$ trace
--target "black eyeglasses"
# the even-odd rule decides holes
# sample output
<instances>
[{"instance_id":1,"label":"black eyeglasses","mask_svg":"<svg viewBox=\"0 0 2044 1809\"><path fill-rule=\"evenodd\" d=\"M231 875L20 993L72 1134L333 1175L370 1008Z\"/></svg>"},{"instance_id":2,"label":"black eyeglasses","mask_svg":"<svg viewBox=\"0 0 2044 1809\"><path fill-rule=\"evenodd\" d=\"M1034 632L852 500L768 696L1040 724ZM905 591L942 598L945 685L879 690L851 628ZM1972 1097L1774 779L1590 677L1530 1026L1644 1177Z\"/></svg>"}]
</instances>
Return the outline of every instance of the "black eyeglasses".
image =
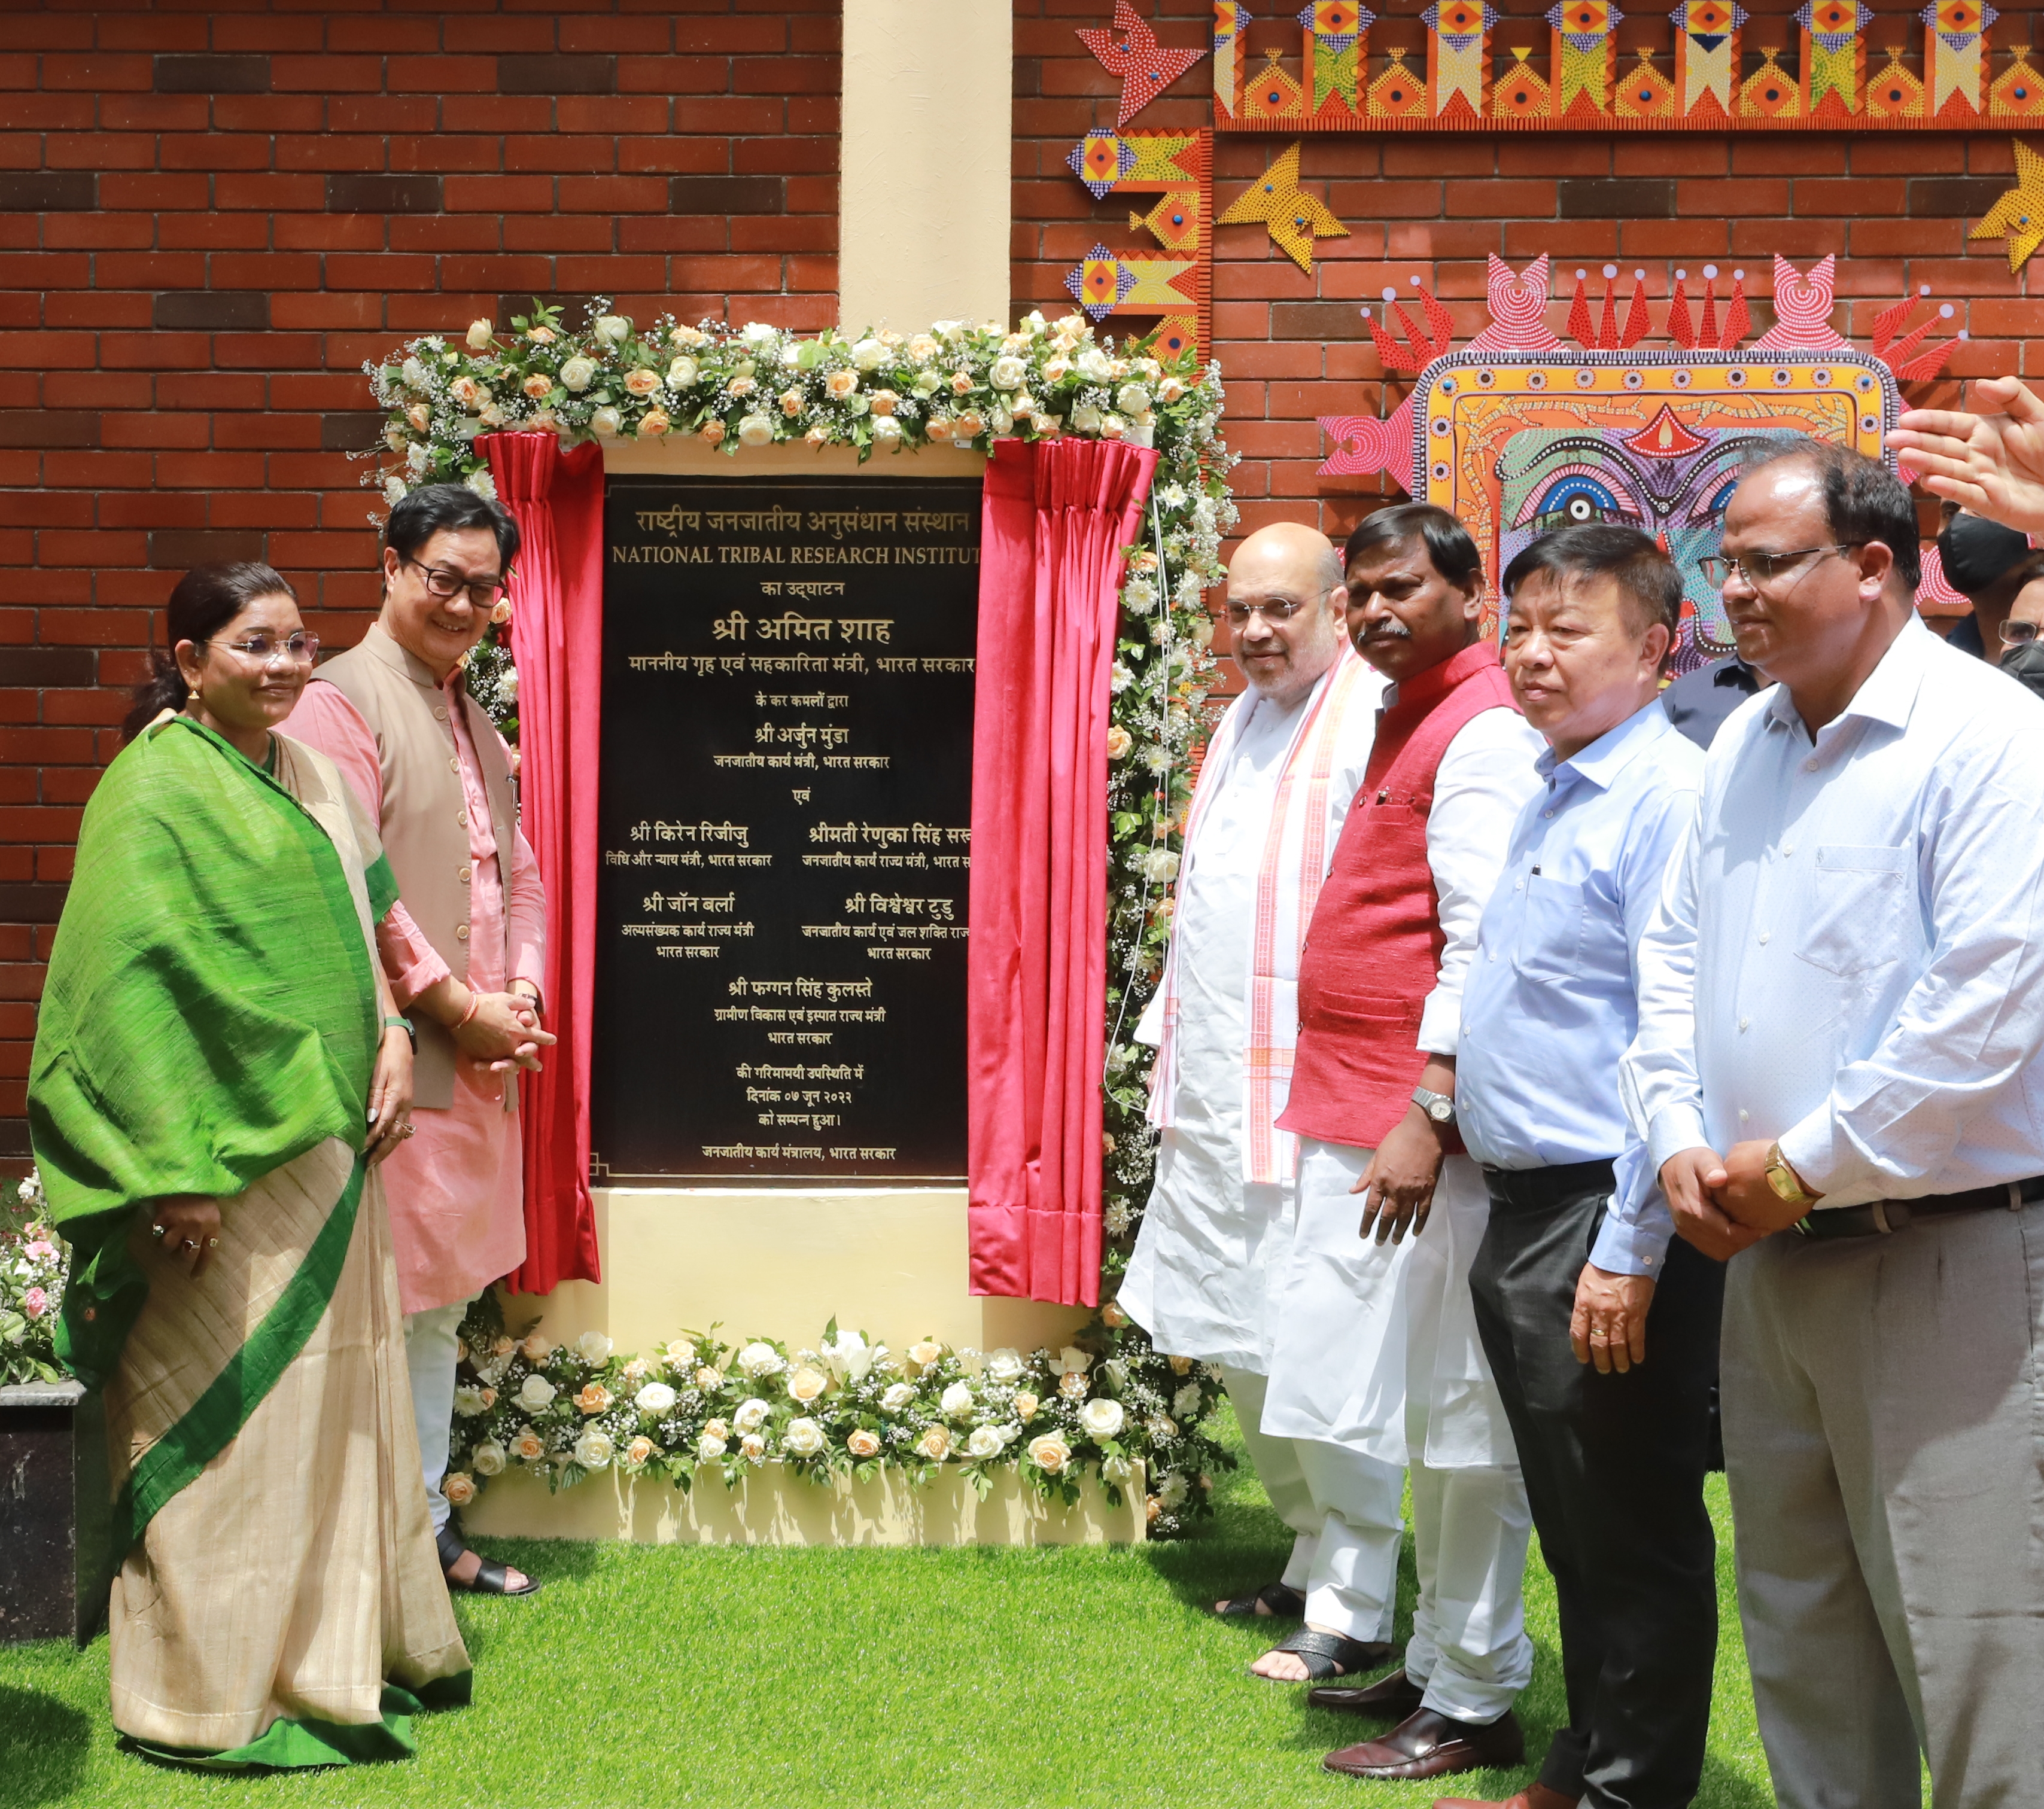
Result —
<instances>
[{"instance_id":1,"label":"black eyeglasses","mask_svg":"<svg viewBox=\"0 0 2044 1809\"><path fill-rule=\"evenodd\" d=\"M444 568L428 566L415 559L401 555L402 563L417 568L428 593L442 601L451 601L466 591L472 605L480 609L492 609L505 593L507 582L504 577L474 580L467 579L461 574Z\"/></svg>"},{"instance_id":2,"label":"black eyeglasses","mask_svg":"<svg viewBox=\"0 0 2044 1809\"><path fill-rule=\"evenodd\" d=\"M207 644L229 648L267 666L280 660L309 666L315 660L321 644L319 636L301 631L280 639L261 631L237 641L209 640Z\"/></svg>"}]
</instances>

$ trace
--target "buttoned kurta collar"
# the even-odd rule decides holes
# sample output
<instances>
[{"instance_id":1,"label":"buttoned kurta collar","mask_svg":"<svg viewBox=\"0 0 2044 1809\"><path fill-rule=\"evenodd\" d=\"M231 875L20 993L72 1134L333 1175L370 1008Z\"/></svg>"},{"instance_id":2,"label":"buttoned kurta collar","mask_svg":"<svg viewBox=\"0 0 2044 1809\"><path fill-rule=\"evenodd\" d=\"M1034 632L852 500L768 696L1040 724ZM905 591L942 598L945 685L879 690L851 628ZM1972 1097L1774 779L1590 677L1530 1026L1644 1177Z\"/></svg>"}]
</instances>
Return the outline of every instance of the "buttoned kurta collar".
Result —
<instances>
[{"instance_id":1,"label":"buttoned kurta collar","mask_svg":"<svg viewBox=\"0 0 2044 1809\"><path fill-rule=\"evenodd\" d=\"M390 669L402 672L421 688L437 692L446 689L446 684L436 676L430 666L402 646L383 628L380 620L372 622L360 643L363 651ZM450 676L450 681L463 670L459 665Z\"/></svg>"}]
</instances>

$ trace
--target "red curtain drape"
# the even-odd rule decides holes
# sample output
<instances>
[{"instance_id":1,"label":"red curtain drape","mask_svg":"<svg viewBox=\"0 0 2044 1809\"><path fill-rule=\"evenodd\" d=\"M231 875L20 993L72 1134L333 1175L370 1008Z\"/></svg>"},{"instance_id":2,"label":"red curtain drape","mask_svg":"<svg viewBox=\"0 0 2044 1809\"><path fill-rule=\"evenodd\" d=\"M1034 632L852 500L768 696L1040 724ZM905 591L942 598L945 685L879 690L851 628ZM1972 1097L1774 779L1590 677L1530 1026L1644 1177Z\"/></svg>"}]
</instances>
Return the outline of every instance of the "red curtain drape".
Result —
<instances>
[{"instance_id":1,"label":"red curtain drape","mask_svg":"<svg viewBox=\"0 0 2044 1809\"><path fill-rule=\"evenodd\" d=\"M590 443L564 455L553 435L503 433L478 437L502 501L518 522L523 541L511 586L511 647L519 678L521 824L536 854L549 903L544 982L548 1026L559 1041L540 1073L523 1075L521 1097L527 1256L509 1281L514 1292L544 1295L566 1279L598 1280L599 1258L588 1179L590 1160L589 1101L595 948L604 479L601 449Z\"/></svg>"},{"instance_id":2,"label":"red curtain drape","mask_svg":"<svg viewBox=\"0 0 2044 1809\"><path fill-rule=\"evenodd\" d=\"M1156 455L1119 442L1000 442L986 475L978 636L968 971L968 1151L971 1292L1093 1306L1098 1300L1103 1150L1101 1093L1106 962L1107 738L1123 548L1137 540Z\"/></svg>"}]
</instances>

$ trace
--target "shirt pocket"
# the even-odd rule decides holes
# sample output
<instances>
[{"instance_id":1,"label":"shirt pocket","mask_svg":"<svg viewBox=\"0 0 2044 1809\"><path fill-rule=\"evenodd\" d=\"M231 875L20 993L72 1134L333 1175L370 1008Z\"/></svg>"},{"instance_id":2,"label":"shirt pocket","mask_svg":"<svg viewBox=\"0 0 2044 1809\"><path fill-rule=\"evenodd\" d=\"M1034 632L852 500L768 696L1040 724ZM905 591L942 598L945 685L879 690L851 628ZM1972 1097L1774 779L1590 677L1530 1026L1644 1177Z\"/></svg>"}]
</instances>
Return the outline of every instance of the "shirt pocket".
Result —
<instances>
[{"instance_id":1,"label":"shirt pocket","mask_svg":"<svg viewBox=\"0 0 2044 1809\"><path fill-rule=\"evenodd\" d=\"M1523 978L1535 981L1566 980L1578 975L1583 962L1586 916L1585 893L1583 885L1529 874L1513 959L1516 970Z\"/></svg>"},{"instance_id":2,"label":"shirt pocket","mask_svg":"<svg viewBox=\"0 0 2044 1809\"><path fill-rule=\"evenodd\" d=\"M1825 971L1841 976L1857 975L1896 962L1907 951L1916 928L1915 897L1908 880L1913 867L1912 851L1907 847L1831 844L1816 846L1808 917L1798 939L1798 958Z\"/></svg>"}]
</instances>

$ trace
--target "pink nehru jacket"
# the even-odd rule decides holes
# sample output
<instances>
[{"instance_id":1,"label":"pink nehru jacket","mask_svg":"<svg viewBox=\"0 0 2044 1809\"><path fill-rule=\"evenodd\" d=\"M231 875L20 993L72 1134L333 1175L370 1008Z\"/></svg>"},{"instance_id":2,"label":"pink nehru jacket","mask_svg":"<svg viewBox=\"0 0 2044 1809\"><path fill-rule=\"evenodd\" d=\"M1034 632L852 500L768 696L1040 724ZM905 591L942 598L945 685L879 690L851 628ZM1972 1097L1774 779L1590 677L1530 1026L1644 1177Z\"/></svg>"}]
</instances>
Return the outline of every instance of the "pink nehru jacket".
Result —
<instances>
[{"instance_id":1,"label":"pink nehru jacket","mask_svg":"<svg viewBox=\"0 0 2044 1809\"><path fill-rule=\"evenodd\" d=\"M448 1110L414 1109L415 1134L383 1166L403 1310L413 1313L467 1300L517 1266L524 1256L521 1143L513 1079L461 1058L457 1060L454 1103ZM513 978L544 986L544 897L536 858L522 835L516 833L506 889L480 767L463 710L449 710L467 802L467 839L472 870L469 985L476 991L502 991ZM328 755L356 791L373 819L382 820L382 773L375 737L362 716L332 684L311 682L286 726L289 733ZM401 1009L451 972L399 902L378 930L379 954Z\"/></svg>"}]
</instances>

